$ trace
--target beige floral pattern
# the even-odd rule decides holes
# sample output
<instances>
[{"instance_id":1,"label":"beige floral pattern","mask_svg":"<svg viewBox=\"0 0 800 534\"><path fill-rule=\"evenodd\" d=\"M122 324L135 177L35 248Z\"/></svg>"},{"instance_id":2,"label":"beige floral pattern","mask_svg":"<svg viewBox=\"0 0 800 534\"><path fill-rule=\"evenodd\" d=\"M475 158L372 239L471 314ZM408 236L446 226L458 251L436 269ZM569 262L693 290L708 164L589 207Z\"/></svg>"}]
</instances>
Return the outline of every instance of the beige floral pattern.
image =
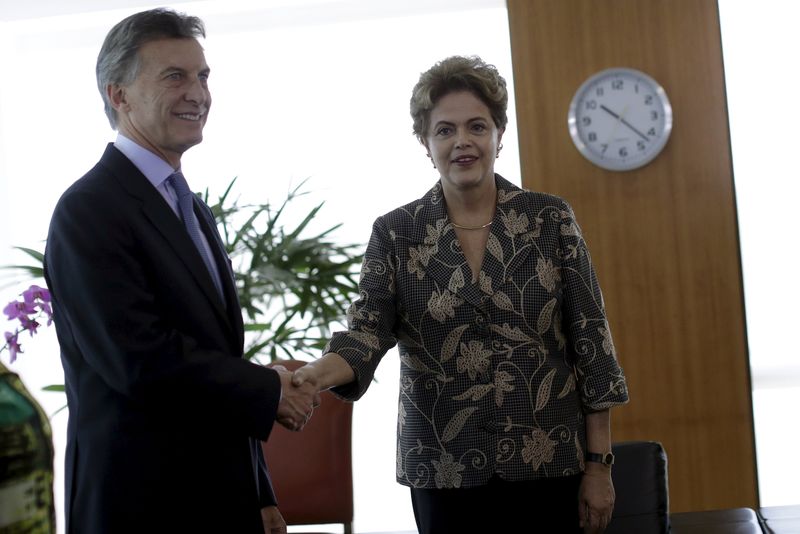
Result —
<instances>
[{"instance_id":1,"label":"beige floral pattern","mask_svg":"<svg viewBox=\"0 0 800 534\"><path fill-rule=\"evenodd\" d=\"M457 488L461 487L462 476L459 473L465 470L465 466L454 461L452 455L443 452L439 461L431 460L436 471L435 478L436 488Z\"/></svg>"},{"instance_id":2,"label":"beige floral pattern","mask_svg":"<svg viewBox=\"0 0 800 534\"><path fill-rule=\"evenodd\" d=\"M547 433L539 429L535 429L530 437L526 435L523 436L524 446L522 451L522 455L524 462L530 464L535 471L539 470L542 464L552 462L557 442L550 439Z\"/></svg>"},{"instance_id":3,"label":"beige floral pattern","mask_svg":"<svg viewBox=\"0 0 800 534\"><path fill-rule=\"evenodd\" d=\"M485 373L490 363L490 358L492 354L492 350L485 350L481 341L470 341L468 345L461 343L460 355L457 360L457 371L460 373L467 372L471 380L475 380L479 374Z\"/></svg>"},{"instance_id":4,"label":"beige floral pattern","mask_svg":"<svg viewBox=\"0 0 800 534\"><path fill-rule=\"evenodd\" d=\"M402 434L405 423L406 413L405 406L401 400L398 407L398 434Z\"/></svg>"},{"instance_id":5,"label":"beige floral pattern","mask_svg":"<svg viewBox=\"0 0 800 534\"><path fill-rule=\"evenodd\" d=\"M416 274L418 279L423 280L425 273L425 267L428 263L432 252L431 247L425 245L421 245L417 247L412 247L408 248L409 258L407 262L407 268L409 273Z\"/></svg>"},{"instance_id":6,"label":"beige floral pattern","mask_svg":"<svg viewBox=\"0 0 800 534\"><path fill-rule=\"evenodd\" d=\"M512 236L525 233L529 231L529 223L528 216L524 213L518 215L512 207L507 214L501 215L501 220L508 234Z\"/></svg>"},{"instance_id":7,"label":"beige floral pattern","mask_svg":"<svg viewBox=\"0 0 800 534\"><path fill-rule=\"evenodd\" d=\"M628 401L625 377L618 364L599 286L588 251L570 205L556 196L525 191L496 176L498 205L477 282L470 282L470 269L449 219L439 183L424 197L377 219L365 256L360 285L360 296L348 312L348 330L335 333L325 351L336 352L348 361L355 371L356 381L333 391L350 401L360 398L370 386L378 364L389 349L399 344L401 372L397 421L397 478L400 483L417 488L451 488L480 486L498 471L508 480L528 480L580 472L585 441L584 412L605 409Z\"/></svg>"},{"instance_id":8,"label":"beige floral pattern","mask_svg":"<svg viewBox=\"0 0 800 534\"><path fill-rule=\"evenodd\" d=\"M560 282L560 275L557 268L555 268L551 259L538 258L537 260L536 271L539 278L539 283L549 292L553 292L558 282Z\"/></svg>"},{"instance_id":9,"label":"beige floral pattern","mask_svg":"<svg viewBox=\"0 0 800 534\"><path fill-rule=\"evenodd\" d=\"M512 383L516 378L511 373L501 370L496 372L494 384L495 394L495 401L497 406L503 406L504 393L514 391L514 387Z\"/></svg>"},{"instance_id":10,"label":"beige floral pattern","mask_svg":"<svg viewBox=\"0 0 800 534\"><path fill-rule=\"evenodd\" d=\"M603 338L602 346L605 354L615 356L615 351L612 339L611 338L611 334L608 328L601 327L597 330Z\"/></svg>"},{"instance_id":11,"label":"beige floral pattern","mask_svg":"<svg viewBox=\"0 0 800 534\"><path fill-rule=\"evenodd\" d=\"M430 297L428 301L428 311L433 318L440 322L444 322L447 318L454 317L455 313L455 307L460 305L463 301L448 290L442 290L441 292L435 291Z\"/></svg>"}]
</instances>

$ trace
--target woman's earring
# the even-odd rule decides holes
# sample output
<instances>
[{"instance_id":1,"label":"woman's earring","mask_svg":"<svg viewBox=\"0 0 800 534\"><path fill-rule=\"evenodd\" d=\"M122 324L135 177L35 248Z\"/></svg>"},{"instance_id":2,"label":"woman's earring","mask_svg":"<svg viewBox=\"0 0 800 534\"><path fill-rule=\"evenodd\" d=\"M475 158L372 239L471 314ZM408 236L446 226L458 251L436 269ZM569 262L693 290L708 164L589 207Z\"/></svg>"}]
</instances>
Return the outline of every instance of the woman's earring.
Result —
<instances>
[{"instance_id":1,"label":"woman's earring","mask_svg":"<svg viewBox=\"0 0 800 534\"><path fill-rule=\"evenodd\" d=\"M436 168L436 165L432 158L431 154L429 153L427 153L427 157L430 159L434 169Z\"/></svg>"},{"instance_id":2,"label":"woman's earring","mask_svg":"<svg viewBox=\"0 0 800 534\"><path fill-rule=\"evenodd\" d=\"M499 158L500 153L503 148L503 144L501 143L498 147L497 149L496 158Z\"/></svg>"}]
</instances>

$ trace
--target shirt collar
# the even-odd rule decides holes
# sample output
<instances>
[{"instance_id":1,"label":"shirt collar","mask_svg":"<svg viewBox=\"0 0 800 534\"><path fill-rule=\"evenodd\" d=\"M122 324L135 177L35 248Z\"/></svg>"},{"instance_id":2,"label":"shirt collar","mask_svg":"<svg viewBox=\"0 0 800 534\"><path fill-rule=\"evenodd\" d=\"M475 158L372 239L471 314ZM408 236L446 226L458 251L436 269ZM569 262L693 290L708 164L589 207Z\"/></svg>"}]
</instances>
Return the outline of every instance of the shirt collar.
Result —
<instances>
[{"instance_id":1,"label":"shirt collar","mask_svg":"<svg viewBox=\"0 0 800 534\"><path fill-rule=\"evenodd\" d=\"M168 163L152 152L148 150L122 134L118 133L114 146L128 158L156 188L160 187L163 183L175 170Z\"/></svg>"}]
</instances>

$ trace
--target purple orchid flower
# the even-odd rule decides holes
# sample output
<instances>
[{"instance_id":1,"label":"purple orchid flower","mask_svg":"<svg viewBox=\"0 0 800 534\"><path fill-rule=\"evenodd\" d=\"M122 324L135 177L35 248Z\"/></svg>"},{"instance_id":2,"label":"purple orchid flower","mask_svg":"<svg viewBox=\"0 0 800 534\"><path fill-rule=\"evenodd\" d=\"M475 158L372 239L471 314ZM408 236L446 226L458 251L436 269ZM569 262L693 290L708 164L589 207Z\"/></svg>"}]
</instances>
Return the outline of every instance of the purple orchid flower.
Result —
<instances>
[{"instance_id":1,"label":"purple orchid flower","mask_svg":"<svg viewBox=\"0 0 800 534\"><path fill-rule=\"evenodd\" d=\"M33 305L23 301L15 301L10 302L3 310L3 313L7 314L8 320L20 319L27 318L31 314L36 312L36 307Z\"/></svg>"},{"instance_id":2,"label":"purple orchid flower","mask_svg":"<svg viewBox=\"0 0 800 534\"><path fill-rule=\"evenodd\" d=\"M38 300L39 302L49 303L51 300L51 296L49 290L41 287L37 285L31 285L27 290L22 293L23 298L26 303L31 304Z\"/></svg>"},{"instance_id":3,"label":"purple orchid flower","mask_svg":"<svg viewBox=\"0 0 800 534\"><path fill-rule=\"evenodd\" d=\"M48 317L47 326L51 325L53 321L53 314L51 304L47 302L41 302L39 305L40 310Z\"/></svg>"},{"instance_id":4,"label":"purple orchid flower","mask_svg":"<svg viewBox=\"0 0 800 534\"><path fill-rule=\"evenodd\" d=\"M13 334L9 332L5 332L6 343L9 349L10 357L10 362L12 363L16 360L17 354L21 353L23 352L19 343L17 339L17 333Z\"/></svg>"},{"instance_id":5,"label":"purple orchid flower","mask_svg":"<svg viewBox=\"0 0 800 534\"><path fill-rule=\"evenodd\" d=\"M15 333L5 332L6 344L0 348L0 352L8 347L11 363L15 361L18 354L23 352L18 339L19 334L27 330L32 338L41 325L40 321L43 315L47 317L47 325L52 324L52 309L50 292L45 288L32 284L22 295L23 299L10 302L3 310L9 321L17 319L20 324Z\"/></svg>"},{"instance_id":6,"label":"purple orchid flower","mask_svg":"<svg viewBox=\"0 0 800 534\"><path fill-rule=\"evenodd\" d=\"M30 333L30 335L32 338L34 334L37 333L37 330L40 325L35 319L29 318L24 319L20 318L20 323L21 321L23 331L27 329Z\"/></svg>"}]
</instances>

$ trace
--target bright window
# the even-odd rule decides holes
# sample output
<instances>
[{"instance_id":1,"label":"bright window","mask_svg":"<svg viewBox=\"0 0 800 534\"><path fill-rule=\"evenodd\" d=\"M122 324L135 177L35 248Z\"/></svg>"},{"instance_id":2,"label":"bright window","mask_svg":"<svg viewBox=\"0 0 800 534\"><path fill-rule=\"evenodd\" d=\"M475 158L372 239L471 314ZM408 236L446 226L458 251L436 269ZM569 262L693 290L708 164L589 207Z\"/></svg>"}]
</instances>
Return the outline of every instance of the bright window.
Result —
<instances>
[{"instance_id":1,"label":"bright window","mask_svg":"<svg viewBox=\"0 0 800 534\"><path fill-rule=\"evenodd\" d=\"M796 420L796 408L800 392L800 345L795 337L798 316L796 304L800 299L800 281L796 273L800 257L797 245L799 228L797 202L800 195L795 146L797 123L793 109L794 89L800 85L800 73L796 67L796 23L800 18L800 5L794 0L763 0L757 3L734 0L720 0L719 4L741 249L749 352L752 380L758 474L761 506L798 504L800 497L796 482L800 477L800 465L792 460L800 435Z\"/></svg>"}]
</instances>

